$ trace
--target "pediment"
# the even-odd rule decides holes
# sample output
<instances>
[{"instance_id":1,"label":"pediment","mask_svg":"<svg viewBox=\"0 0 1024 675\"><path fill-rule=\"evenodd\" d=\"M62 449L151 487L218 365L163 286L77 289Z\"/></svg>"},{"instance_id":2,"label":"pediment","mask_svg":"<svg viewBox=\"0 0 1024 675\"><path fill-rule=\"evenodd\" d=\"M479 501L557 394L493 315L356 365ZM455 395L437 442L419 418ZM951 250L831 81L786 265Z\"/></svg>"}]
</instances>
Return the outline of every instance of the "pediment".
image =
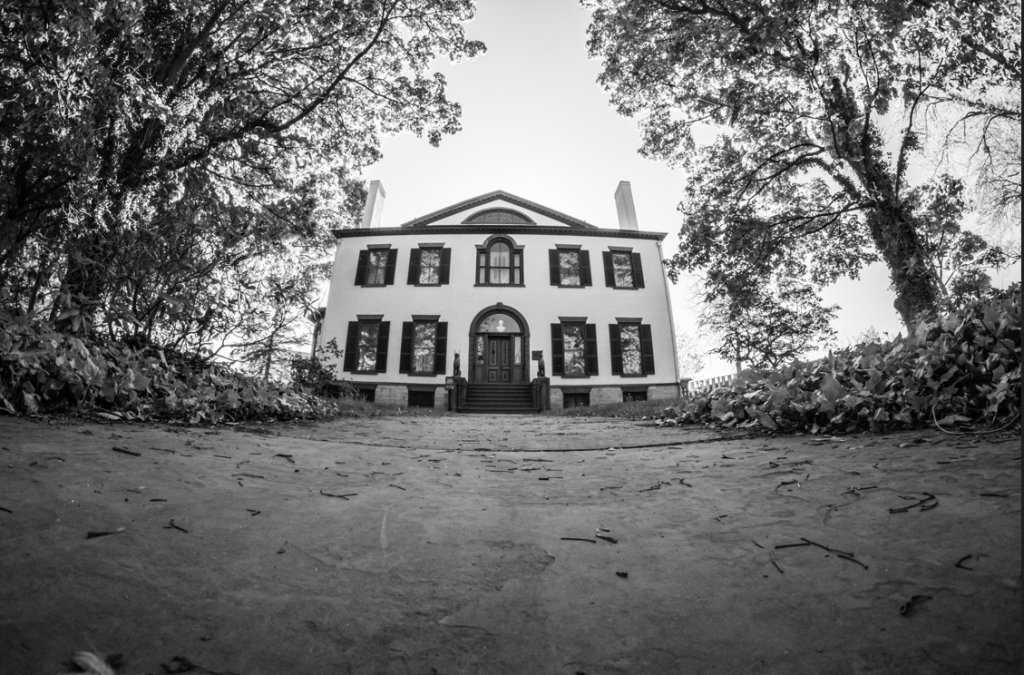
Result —
<instances>
[{"instance_id":1,"label":"pediment","mask_svg":"<svg viewBox=\"0 0 1024 675\"><path fill-rule=\"evenodd\" d=\"M534 226L548 227L555 226L584 229L595 229L593 225L555 210L506 192L499 190L463 201L402 224L400 228L427 228L433 226L450 226L454 225L477 226L495 225Z\"/></svg>"}]
</instances>

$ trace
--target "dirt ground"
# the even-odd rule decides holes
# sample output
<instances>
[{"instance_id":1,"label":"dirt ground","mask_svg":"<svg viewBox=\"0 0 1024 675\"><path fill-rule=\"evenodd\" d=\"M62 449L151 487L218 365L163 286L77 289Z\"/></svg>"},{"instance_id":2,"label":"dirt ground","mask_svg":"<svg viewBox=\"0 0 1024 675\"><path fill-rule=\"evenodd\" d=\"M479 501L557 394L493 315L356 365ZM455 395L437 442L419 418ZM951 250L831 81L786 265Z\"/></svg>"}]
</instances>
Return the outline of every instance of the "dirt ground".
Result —
<instances>
[{"instance_id":1,"label":"dirt ground","mask_svg":"<svg viewBox=\"0 0 1024 675\"><path fill-rule=\"evenodd\" d=\"M544 417L451 416L347 420L323 425L204 429L0 419L0 673L64 673L75 650L124 654L122 673L396 673L577 674L744 673L1020 673L1021 664L1021 438L1014 435L950 436L938 431L838 438L724 438L703 429L658 429L639 423Z\"/></svg>"}]
</instances>

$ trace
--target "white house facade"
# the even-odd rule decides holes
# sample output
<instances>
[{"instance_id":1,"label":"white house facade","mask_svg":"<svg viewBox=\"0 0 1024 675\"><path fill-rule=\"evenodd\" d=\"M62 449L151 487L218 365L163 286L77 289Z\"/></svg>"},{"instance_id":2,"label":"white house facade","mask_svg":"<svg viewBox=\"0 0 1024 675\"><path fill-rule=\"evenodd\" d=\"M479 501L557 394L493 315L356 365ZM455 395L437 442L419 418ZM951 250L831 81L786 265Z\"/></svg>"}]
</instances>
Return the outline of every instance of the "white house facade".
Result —
<instances>
[{"instance_id":1,"label":"white house facade","mask_svg":"<svg viewBox=\"0 0 1024 675\"><path fill-rule=\"evenodd\" d=\"M378 181L371 182L361 227L335 231L337 245L328 300L316 341L321 347L332 340L344 351L336 371L368 398L382 403L443 408L468 412L511 412L677 396L678 383L672 318L660 244L666 234L638 230L629 182L621 182L615 195L620 227L603 229L500 190L469 199L395 227L381 227L384 192Z\"/></svg>"}]
</instances>

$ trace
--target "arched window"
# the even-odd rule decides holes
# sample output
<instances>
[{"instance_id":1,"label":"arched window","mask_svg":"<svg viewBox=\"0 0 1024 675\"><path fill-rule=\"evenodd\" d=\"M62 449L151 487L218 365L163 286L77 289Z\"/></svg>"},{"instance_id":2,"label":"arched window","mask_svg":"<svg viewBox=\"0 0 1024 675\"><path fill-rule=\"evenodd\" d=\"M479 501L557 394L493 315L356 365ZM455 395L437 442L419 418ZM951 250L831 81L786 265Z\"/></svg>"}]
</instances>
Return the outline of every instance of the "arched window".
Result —
<instances>
[{"instance_id":1,"label":"arched window","mask_svg":"<svg viewBox=\"0 0 1024 675\"><path fill-rule=\"evenodd\" d=\"M478 246L478 264L477 285L523 285L522 270L522 246L516 246L508 237L491 237L485 244Z\"/></svg>"}]
</instances>

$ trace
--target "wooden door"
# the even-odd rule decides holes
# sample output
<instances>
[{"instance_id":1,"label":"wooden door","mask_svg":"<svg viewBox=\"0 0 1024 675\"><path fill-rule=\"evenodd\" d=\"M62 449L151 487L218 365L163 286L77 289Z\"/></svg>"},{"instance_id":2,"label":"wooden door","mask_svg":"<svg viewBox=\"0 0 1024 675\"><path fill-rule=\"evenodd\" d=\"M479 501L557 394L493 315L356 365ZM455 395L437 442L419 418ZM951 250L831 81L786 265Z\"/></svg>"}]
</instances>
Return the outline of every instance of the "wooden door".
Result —
<instances>
[{"instance_id":1,"label":"wooden door","mask_svg":"<svg viewBox=\"0 0 1024 675\"><path fill-rule=\"evenodd\" d=\"M486 382L490 384L505 384L511 382L512 364L512 341L510 336L488 336L486 347Z\"/></svg>"}]
</instances>

